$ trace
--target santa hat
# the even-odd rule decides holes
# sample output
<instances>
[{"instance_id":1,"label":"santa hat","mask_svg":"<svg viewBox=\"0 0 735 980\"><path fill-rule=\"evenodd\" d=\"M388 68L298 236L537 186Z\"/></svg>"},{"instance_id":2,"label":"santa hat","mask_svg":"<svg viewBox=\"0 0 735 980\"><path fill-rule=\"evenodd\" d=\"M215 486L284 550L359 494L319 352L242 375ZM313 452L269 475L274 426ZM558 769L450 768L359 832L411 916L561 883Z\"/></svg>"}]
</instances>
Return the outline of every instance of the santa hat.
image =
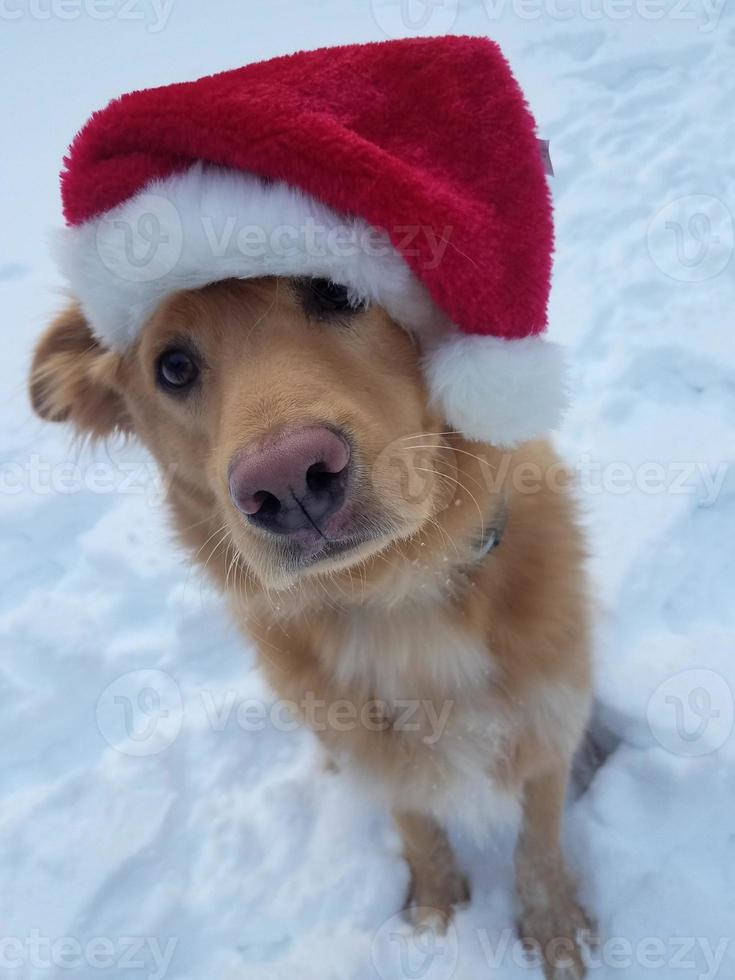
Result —
<instances>
[{"instance_id":1,"label":"santa hat","mask_svg":"<svg viewBox=\"0 0 735 980\"><path fill-rule=\"evenodd\" d=\"M450 425L469 437L507 446L542 434L557 423L564 403L562 353L543 338L551 270L552 224L550 197L532 115L499 47L485 38L450 36L328 48L276 58L194 81L126 94L93 116L72 143L61 178L66 226L57 242L60 266L101 344L121 351L131 344L161 299L175 292L230 278L312 275L346 285L354 298L377 303L418 339L430 394Z\"/></svg>"}]
</instances>

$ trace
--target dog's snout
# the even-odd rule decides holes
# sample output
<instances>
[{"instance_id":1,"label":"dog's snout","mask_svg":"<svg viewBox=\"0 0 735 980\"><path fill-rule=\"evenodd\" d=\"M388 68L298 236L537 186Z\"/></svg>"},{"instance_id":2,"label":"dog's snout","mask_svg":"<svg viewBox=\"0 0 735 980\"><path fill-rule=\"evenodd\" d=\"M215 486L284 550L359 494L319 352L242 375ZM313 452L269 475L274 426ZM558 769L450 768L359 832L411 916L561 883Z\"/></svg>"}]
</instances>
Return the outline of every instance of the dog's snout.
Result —
<instances>
[{"instance_id":1,"label":"dog's snout","mask_svg":"<svg viewBox=\"0 0 735 980\"><path fill-rule=\"evenodd\" d=\"M232 462L229 475L230 494L235 505L254 524L276 534L291 534L305 529L321 531L326 520L342 508L345 501L351 450L346 440L338 433L324 426L310 426L289 432L259 451L239 453Z\"/></svg>"}]
</instances>

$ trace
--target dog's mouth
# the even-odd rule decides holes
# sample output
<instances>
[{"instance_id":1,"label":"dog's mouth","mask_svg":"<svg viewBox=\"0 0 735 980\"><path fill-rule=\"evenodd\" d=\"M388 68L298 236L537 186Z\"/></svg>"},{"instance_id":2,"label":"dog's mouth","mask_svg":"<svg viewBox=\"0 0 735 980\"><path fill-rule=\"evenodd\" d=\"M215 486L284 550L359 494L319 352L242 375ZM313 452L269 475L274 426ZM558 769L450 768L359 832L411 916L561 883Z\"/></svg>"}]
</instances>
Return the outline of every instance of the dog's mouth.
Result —
<instances>
[{"instance_id":1,"label":"dog's mouth","mask_svg":"<svg viewBox=\"0 0 735 980\"><path fill-rule=\"evenodd\" d=\"M289 534L272 534L253 528L261 543L258 558L253 552L252 545L244 541L238 546L239 532L232 535L243 560L265 582L276 588L288 587L301 576L347 569L389 546L400 534L395 522L379 508L365 504L360 508L355 502L331 518L321 522L315 519L312 525Z\"/></svg>"},{"instance_id":2,"label":"dog's mouth","mask_svg":"<svg viewBox=\"0 0 735 980\"><path fill-rule=\"evenodd\" d=\"M372 543L376 538L364 536L356 536L343 539L321 539L311 544L300 546L294 557L296 562L300 567L305 568L339 558L347 557L351 552L355 552L363 547Z\"/></svg>"},{"instance_id":3,"label":"dog's mouth","mask_svg":"<svg viewBox=\"0 0 735 980\"><path fill-rule=\"evenodd\" d=\"M340 513L337 520L326 521L321 527L316 521L312 527L275 540L271 543L275 550L275 562L281 567L295 573L338 561L342 563L353 555L356 561L368 550L379 548L396 535L393 523L385 518L354 512L351 508L345 513Z\"/></svg>"}]
</instances>

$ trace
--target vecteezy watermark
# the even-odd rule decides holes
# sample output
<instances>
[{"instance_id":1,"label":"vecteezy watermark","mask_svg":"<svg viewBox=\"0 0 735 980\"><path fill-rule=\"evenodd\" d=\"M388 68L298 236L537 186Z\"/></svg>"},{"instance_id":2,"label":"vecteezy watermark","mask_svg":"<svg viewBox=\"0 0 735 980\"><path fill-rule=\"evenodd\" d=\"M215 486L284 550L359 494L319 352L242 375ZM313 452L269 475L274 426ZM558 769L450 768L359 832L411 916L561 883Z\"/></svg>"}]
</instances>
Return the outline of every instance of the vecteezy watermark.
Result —
<instances>
[{"instance_id":1,"label":"vecteezy watermark","mask_svg":"<svg viewBox=\"0 0 735 980\"><path fill-rule=\"evenodd\" d=\"M46 936L34 928L25 936L9 936L0 934L0 972L14 971L40 971L105 970L124 971L133 970L146 980L162 980L168 972L179 940L172 937L162 940L158 937L126 936L114 937L98 936L83 940L73 936Z\"/></svg>"},{"instance_id":2,"label":"vecteezy watermark","mask_svg":"<svg viewBox=\"0 0 735 980\"><path fill-rule=\"evenodd\" d=\"M302 255L324 260L352 258L361 255L371 258L381 258L398 251L402 256L420 259L423 269L430 270L436 268L445 254L452 231L451 225L438 230L429 225L409 224L394 225L389 231L357 222L328 224L309 217L301 224L280 224L272 226L253 224L239 224L236 216L230 216L218 225L211 216L202 217L202 225L211 254L217 258L225 258L233 253L266 265L272 257L279 260Z\"/></svg>"},{"instance_id":3,"label":"vecteezy watermark","mask_svg":"<svg viewBox=\"0 0 735 980\"><path fill-rule=\"evenodd\" d=\"M430 747L436 745L445 731L454 707L454 700L435 701L411 698L373 699L357 702L344 698L328 701L308 691L297 701L285 699L266 701L255 698L243 698L234 690L216 691L202 689L185 709L178 683L171 675L161 669L144 669L130 672L118 678L105 688L96 704L97 728L106 742L124 755L139 757L158 754L172 745L181 731L186 711L196 712L212 732L222 732L233 725L246 732L270 730L289 732L305 727L316 733L332 732L343 733L358 730L375 733L394 732L408 733Z\"/></svg>"},{"instance_id":4,"label":"vecteezy watermark","mask_svg":"<svg viewBox=\"0 0 735 980\"><path fill-rule=\"evenodd\" d=\"M420 980L430 977L434 980L451 980L458 966L461 952L473 962L484 962L489 977L506 967L527 971L535 976L541 975L544 956L552 955L558 963L571 953L572 941L566 936L551 938L545 944L521 939L513 929L507 927L495 934L484 928L464 931L461 950L455 926L446 923L439 910L424 908L415 910L422 925L413 929L402 912L393 915L376 930L371 947L373 966L381 980ZM634 941L622 936L600 938L581 932L576 938L589 975L603 969L605 977L614 971L630 971L634 966L669 979L682 969L698 980L716 980L733 939L729 937L645 936Z\"/></svg>"},{"instance_id":5,"label":"vecteezy watermark","mask_svg":"<svg viewBox=\"0 0 735 980\"><path fill-rule=\"evenodd\" d=\"M647 496L672 495L696 495L700 507L710 507L716 502L723 487L729 471L728 463L721 462L716 465L694 460L671 460L664 463L650 459L634 464L623 461L608 461L604 463L587 454L583 454L570 466L573 482L583 496L613 495L622 496L635 492ZM563 469L551 467L548 478L550 489L564 490ZM533 488L534 484L533 474L529 474L528 487Z\"/></svg>"},{"instance_id":6,"label":"vecteezy watermark","mask_svg":"<svg viewBox=\"0 0 735 980\"><path fill-rule=\"evenodd\" d=\"M175 269L188 250L196 250L198 267L204 254L221 269L223 277L285 274L295 259L327 277L334 267L336 276L345 261L359 256L376 263L376 275L381 273L380 260L397 252L427 270L435 269L442 260L450 241L453 227L435 228L429 225L399 224L388 229L375 227L356 220L331 218L325 208L297 223L268 224L247 222L240 213L213 215L205 212L184 222L174 202L164 195L147 192L123 209L113 210L98 220L95 232L97 253L102 264L121 280L134 283L153 282L165 277Z\"/></svg>"},{"instance_id":7,"label":"vecteezy watermark","mask_svg":"<svg viewBox=\"0 0 735 980\"><path fill-rule=\"evenodd\" d=\"M731 735L735 718L735 699L727 680L717 672L700 667L684 670L668 678L659 685L650 697L647 708L647 719L650 730L660 745L671 753L682 756L701 756L720 749Z\"/></svg>"},{"instance_id":8,"label":"vecteezy watermark","mask_svg":"<svg viewBox=\"0 0 735 980\"><path fill-rule=\"evenodd\" d=\"M424 516L435 516L445 510L456 497L457 489L463 485L458 481L457 454L451 445L443 436L429 433L396 439L387 445L376 457L371 472L371 480L376 496L387 499L399 499L410 507L415 507Z\"/></svg>"},{"instance_id":9,"label":"vecteezy watermark","mask_svg":"<svg viewBox=\"0 0 735 980\"><path fill-rule=\"evenodd\" d=\"M39 454L35 453L22 460L10 460L0 465L0 497L6 495L13 496L24 493L43 496L52 495L66 496L83 493L144 496L149 504L156 506L164 502L176 470L174 464L163 471L150 459L134 462L113 462L109 460L94 460L87 462L46 460Z\"/></svg>"},{"instance_id":10,"label":"vecteezy watermark","mask_svg":"<svg viewBox=\"0 0 735 980\"><path fill-rule=\"evenodd\" d=\"M125 21L142 23L148 33L158 33L165 28L175 4L175 0L0 0L0 21L18 21L24 19L39 21L57 20L68 22L86 18L97 21Z\"/></svg>"},{"instance_id":11,"label":"vecteezy watermark","mask_svg":"<svg viewBox=\"0 0 735 980\"><path fill-rule=\"evenodd\" d=\"M317 733L330 731L342 733L361 729L368 732L399 732L418 733L425 745L433 746L438 742L445 730L455 703L449 699L439 702L428 699L403 698L381 699L376 698L358 703L345 698L328 701L308 691L299 701L281 699L268 703L255 699L239 700L235 692L226 692L218 697L208 691L201 691L200 696L209 723L213 730L223 731L233 718L241 729L252 732L262 730L268 727L281 731L289 731L304 726Z\"/></svg>"},{"instance_id":12,"label":"vecteezy watermark","mask_svg":"<svg viewBox=\"0 0 735 980\"><path fill-rule=\"evenodd\" d=\"M583 453L576 460L544 466L529 459L518 464L511 452L495 456L492 464L478 453L474 457L478 462L477 471L468 476L459 472L458 463L469 454L463 449L456 450L442 435L420 434L395 440L378 453L370 470L374 490L435 516L457 501L458 493L472 494L482 487L494 494L510 489L523 496L546 490L564 494L574 487L583 496L642 494L647 496L668 495L695 495L700 508L712 506L718 499L730 470L726 461L715 465L699 460L642 461L634 464L626 461L602 461ZM36 452L23 459L12 459L0 465L0 497L24 494L69 496L79 493L144 497L152 507L164 504L178 468L174 463L162 470L152 459L116 462L110 459L93 459L89 461L47 460Z\"/></svg>"},{"instance_id":13,"label":"vecteezy watermark","mask_svg":"<svg viewBox=\"0 0 735 980\"><path fill-rule=\"evenodd\" d=\"M647 245L652 261L668 277L681 282L694 283L711 279L724 271L730 262L734 243L733 218L725 204L718 198L701 193L681 197L670 202L653 216L647 228Z\"/></svg>"},{"instance_id":14,"label":"vecteezy watermark","mask_svg":"<svg viewBox=\"0 0 735 980\"><path fill-rule=\"evenodd\" d=\"M622 496L636 492L646 496L669 495L696 495L700 507L712 506L720 495L730 468L725 462L714 465L701 461L687 460L660 462L653 460L631 463L621 460L600 461L586 452L573 461L542 465L532 460L518 461L512 453L495 454L491 457L456 448L442 436L421 433L393 441L377 456L371 472L372 483L377 492L415 507L427 507L433 517L450 506L468 502L472 505L478 491L484 489L495 495L511 490L518 495L530 495L545 491L563 494L574 488L582 497L603 495ZM478 465L459 467L471 455Z\"/></svg>"},{"instance_id":15,"label":"vecteezy watermark","mask_svg":"<svg viewBox=\"0 0 735 980\"><path fill-rule=\"evenodd\" d=\"M372 942L371 953L373 966L380 980L394 980L401 978L420 980L430 974L433 980L451 980L459 961L459 943L457 933L453 923L446 923L440 911L430 908L417 908L412 910L414 919L419 925L410 924L403 913L397 913L385 921L377 931Z\"/></svg>"},{"instance_id":16,"label":"vecteezy watermark","mask_svg":"<svg viewBox=\"0 0 735 980\"><path fill-rule=\"evenodd\" d=\"M98 699L96 705L96 719L99 732L108 743L124 755L138 757L145 757L159 754L172 745L180 733L183 720L183 704L179 686L171 675L160 669L140 669L121 676L107 686Z\"/></svg>"},{"instance_id":17,"label":"vecteezy watermark","mask_svg":"<svg viewBox=\"0 0 735 980\"><path fill-rule=\"evenodd\" d=\"M715 29L720 19L726 0L482 0L487 19L494 23L505 18L513 18L524 21L545 20L562 23L574 19L593 22L606 21L616 22L637 19L645 22L672 21L697 22L700 33L708 33ZM436 35L451 32L455 27L459 12L459 0L370 0L373 19L382 32L389 38Z\"/></svg>"},{"instance_id":18,"label":"vecteezy watermark","mask_svg":"<svg viewBox=\"0 0 735 980\"><path fill-rule=\"evenodd\" d=\"M693 937L679 936L669 937L649 936L633 941L620 935L600 939L582 932L576 937L589 974L600 969L607 971L628 970L636 966L652 971L666 971L665 976L670 977L672 972L678 970L695 971L701 964L705 969L697 974L698 980L715 980L731 941L730 937L720 937L715 941L707 937ZM505 928L495 938L485 929L476 930L477 940L489 969L496 970L509 962L523 969L540 971L544 955L551 951L562 956L569 950L571 942L568 937L551 938L543 947L540 943L521 940L511 929Z\"/></svg>"},{"instance_id":19,"label":"vecteezy watermark","mask_svg":"<svg viewBox=\"0 0 735 980\"><path fill-rule=\"evenodd\" d=\"M526 21L544 19L563 23L573 19L595 22L606 20L614 22L636 19L646 22L654 22L664 20L689 22L698 21L700 33L710 33L717 25L727 0L482 0L488 19L494 22L507 16Z\"/></svg>"},{"instance_id":20,"label":"vecteezy watermark","mask_svg":"<svg viewBox=\"0 0 735 980\"><path fill-rule=\"evenodd\" d=\"M155 281L165 277L175 268L182 254L184 242L184 230L178 210L167 197L147 191L135 200L135 213L113 211L102 218L96 226L96 246L101 262L118 277L126 281L139 283Z\"/></svg>"},{"instance_id":21,"label":"vecteezy watermark","mask_svg":"<svg viewBox=\"0 0 735 980\"><path fill-rule=\"evenodd\" d=\"M370 6L375 23L388 38L397 39L407 36L424 36L439 35L452 32L459 10L459 0L370 0Z\"/></svg>"}]
</instances>

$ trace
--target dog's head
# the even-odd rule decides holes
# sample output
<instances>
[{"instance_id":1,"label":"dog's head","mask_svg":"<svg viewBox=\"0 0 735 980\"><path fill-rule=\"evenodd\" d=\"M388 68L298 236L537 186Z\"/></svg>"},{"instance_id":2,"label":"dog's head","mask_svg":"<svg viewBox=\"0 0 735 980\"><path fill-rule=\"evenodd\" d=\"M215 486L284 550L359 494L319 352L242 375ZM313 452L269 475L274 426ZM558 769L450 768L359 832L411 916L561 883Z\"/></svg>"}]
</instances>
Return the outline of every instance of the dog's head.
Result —
<instances>
[{"instance_id":1,"label":"dog's head","mask_svg":"<svg viewBox=\"0 0 735 980\"><path fill-rule=\"evenodd\" d=\"M267 587L289 587L298 577L346 568L414 534L429 521L452 488L451 453L439 435L443 420L429 408L418 351L409 335L379 307L355 306L345 288L323 280L272 279L227 281L170 297L159 306L130 350L121 355L99 346L78 307L70 308L55 321L37 345L29 384L33 406L44 419L71 421L81 432L102 438L117 431L136 435L149 448L169 480L169 493L183 538L194 546L209 534L225 537L249 571Z\"/></svg>"}]
</instances>

